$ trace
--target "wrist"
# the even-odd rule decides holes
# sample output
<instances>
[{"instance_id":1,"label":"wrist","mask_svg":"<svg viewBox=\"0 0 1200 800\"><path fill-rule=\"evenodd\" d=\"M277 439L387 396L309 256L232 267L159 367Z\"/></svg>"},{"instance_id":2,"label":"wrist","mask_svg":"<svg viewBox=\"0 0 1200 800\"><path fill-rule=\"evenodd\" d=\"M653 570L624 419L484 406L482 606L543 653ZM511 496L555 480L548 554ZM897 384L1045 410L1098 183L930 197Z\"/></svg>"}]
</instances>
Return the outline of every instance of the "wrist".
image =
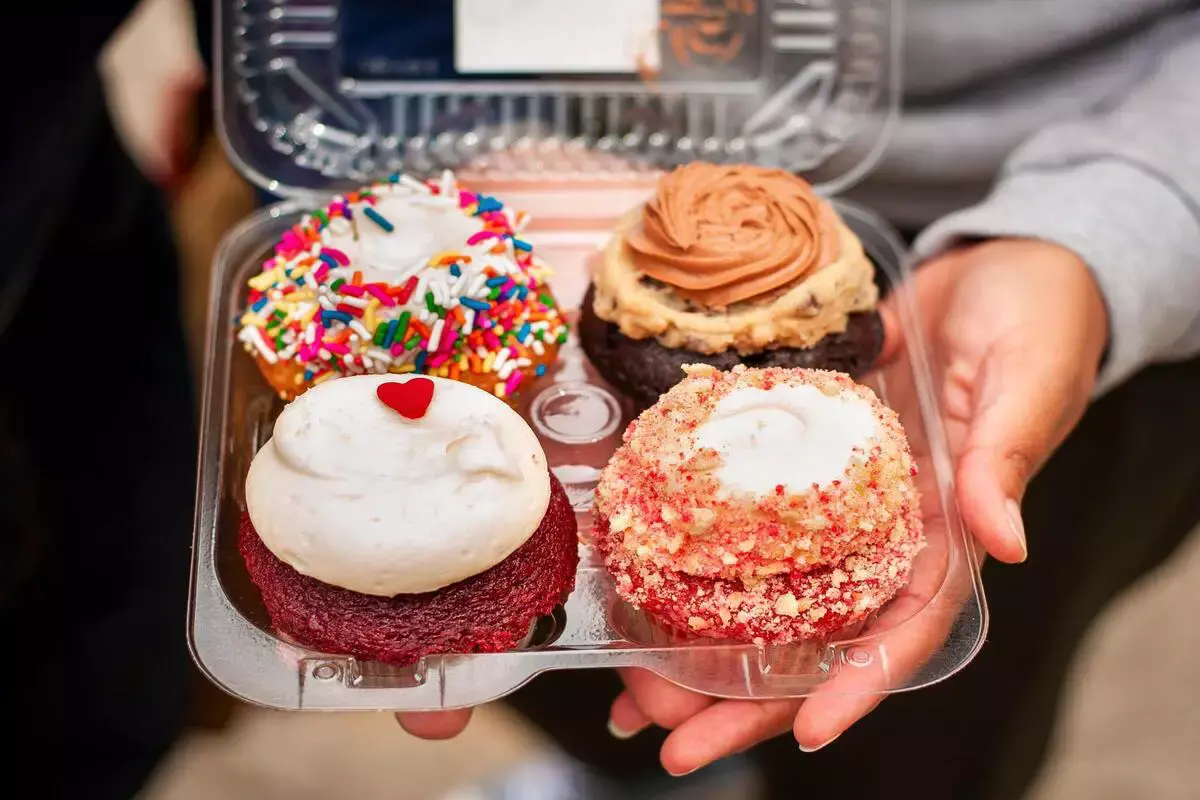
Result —
<instances>
[{"instance_id":1,"label":"wrist","mask_svg":"<svg viewBox=\"0 0 1200 800\"><path fill-rule=\"evenodd\" d=\"M989 237L1022 237L1060 244L1082 257L1104 299L1103 338L1110 349L1094 393L1098 395L1117 385L1146 364L1167 356L1195 320L1195 307L1181 300L1200 294L1200 271L1194 268L1197 236L1200 226L1189 200L1173 183L1133 162L1110 158L1098 158L1058 166L1028 167L1007 173L984 202L942 218L919 236L913 247L919 257L941 252L965 235Z\"/></svg>"}]
</instances>

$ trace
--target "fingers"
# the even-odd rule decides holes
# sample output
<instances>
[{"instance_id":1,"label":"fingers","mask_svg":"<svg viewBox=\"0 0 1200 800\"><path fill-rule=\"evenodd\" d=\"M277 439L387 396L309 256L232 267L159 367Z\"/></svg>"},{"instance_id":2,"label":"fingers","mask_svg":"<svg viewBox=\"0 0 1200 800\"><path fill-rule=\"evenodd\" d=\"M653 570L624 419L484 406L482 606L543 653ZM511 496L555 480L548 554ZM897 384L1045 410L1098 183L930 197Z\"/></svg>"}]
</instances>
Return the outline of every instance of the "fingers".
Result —
<instances>
[{"instance_id":1,"label":"fingers","mask_svg":"<svg viewBox=\"0 0 1200 800\"><path fill-rule=\"evenodd\" d=\"M886 695L876 693L855 695L825 694L816 696L799 709L793 724L793 735L803 752L814 752L827 746L838 738L856 722L866 716L885 699Z\"/></svg>"},{"instance_id":2,"label":"fingers","mask_svg":"<svg viewBox=\"0 0 1200 800\"><path fill-rule=\"evenodd\" d=\"M940 301L954 278L962 259L956 256L945 256L933 263L924 265L906 280L904 286L897 286L891 294L880 303L878 309L884 326L884 343L876 366L886 366L896 362L907 346L912 345L907 340L907 326L919 326L922 334L928 336L933 322L937 321Z\"/></svg>"},{"instance_id":3,"label":"fingers","mask_svg":"<svg viewBox=\"0 0 1200 800\"><path fill-rule=\"evenodd\" d=\"M796 714L793 727L794 737L803 751L812 752L828 745L885 699L885 692L902 686L941 646L951 628L970 585L968 575L959 566L932 604L921 587L913 594L905 590L865 633L882 630L872 662L864 667L843 666L838 674L807 698ZM938 579L930 575L927 582L932 583ZM905 624L897 625L897 620L906 620Z\"/></svg>"},{"instance_id":4,"label":"fingers","mask_svg":"<svg viewBox=\"0 0 1200 800\"><path fill-rule=\"evenodd\" d=\"M455 737L464 730L471 717L471 709L461 709L444 712L406 712L396 714L396 719L404 730L420 739L441 740Z\"/></svg>"},{"instance_id":5,"label":"fingers","mask_svg":"<svg viewBox=\"0 0 1200 800\"><path fill-rule=\"evenodd\" d=\"M715 702L713 698L704 696L683 688L647 670L630 668L618 670L634 704L644 717L656 725L671 731ZM622 717L622 722L634 723L633 717Z\"/></svg>"},{"instance_id":6,"label":"fingers","mask_svg":"<svg viewBox=\"0 0 1200 800\"><path fill-rule=\"evenodd\" d=\"M670 734L663 746L661 754L662 764L667 771L676 776L687 774L722 758L742 751L758 743L780 735L789 730L801 702L796 700L776 700L772 701L721 701L711 705L683 723Z\"/></svg>"},{"instance_id":7,"label":"fingers","mask_svg":"<svg viewBox=\"0 0 1200 800\"><path fill-rule=\"evenodd\" d=\"M973 417L958 466L957 478L961 511L969 527L994 558L1011 563L1023 561L1028 556L1020 505L1027 483L1082 414L1087 396L1071 383L1052 354L1023 349L1007 353L994 351L984 361Z\"/></svg>"},{"instance_id":8,"label":"fingers","mask_svg":"<svg viewBox=\"0 0 1200 800\"><path fill-rule=\"evenodd\" d=\"M987 449L978 448L966 451L958 464L959 502L963 516L969 528L991 556L1005 563L1019 563L1027 560L1028 548L1019 498L1023 494L1023 482L1011 478L1005 482L1011 485L1022 483L1022 488L1014 490L1011 494L1004 491L998 474L1003 472L1003 460Z\"/></svg>"},{"instance_id":9,"label":"fingers","mask_svg":"<svg viewBox=\"0 0 1200 800\"><path fill-rule=\"evenodd\" d=\"M960 613L973 596L973 554L949 549L948 531L940 529L946 522L937 518L927 520L928 547L917 557L909 584L862 633L862 641L871 648L869 661L843 664L833 678L820 686L806 699L796 716L792 732L803 750L810 751L826 746L856 722L869 713L885 698L884 692L921 685L921 680L912 678L947 639ZM962 654L960 665L968 661L971 654Z\"/></svg>"},{"instance_id":10,"label":"fingers","mask_svg":"<svg viewBox=\"0 0 1200 800\"><path fill-rule=\"evenodd\" d=\"M623 691L618 695L611 708L609 718L608 728L611 735L618 739L623 740L632 738L654 723L638 706L632 695L629 691Z\"/></svg>"},{"instance_id":11,"label":"fingers","mask_svg":"<svg viewBox=\"0 0 1200 800\"><path fill-rule=\"evenodd\" d=\"M894 304L894 297L882 302L878 309L882 321L884 333L884 339L881 351L876 361L876 367L883 367L894 363L903 351L904 345L904 329L897 310Z\"/></svg>"}]
</instances>

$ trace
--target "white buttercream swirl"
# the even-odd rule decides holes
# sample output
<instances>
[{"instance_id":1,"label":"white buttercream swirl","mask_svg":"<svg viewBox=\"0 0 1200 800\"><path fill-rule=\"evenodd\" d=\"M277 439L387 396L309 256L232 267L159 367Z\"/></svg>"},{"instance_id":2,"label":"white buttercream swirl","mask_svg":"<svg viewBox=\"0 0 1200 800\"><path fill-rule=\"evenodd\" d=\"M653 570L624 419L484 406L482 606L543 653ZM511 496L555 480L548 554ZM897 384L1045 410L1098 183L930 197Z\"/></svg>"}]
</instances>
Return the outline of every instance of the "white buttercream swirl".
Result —
<instances>
[{"instance_id":1,"label":"white buttercream swirl","mask_svg":"<svg viewBox=\"0 0 1200 800\"><path fill-rule=\"evenodd\" d=\"M478 272L489 265L505 274L516 269L514 260L506 255L489 252L498 240L489 237L472 246L467 241L485 229L483 221L464 212L453 198L422 193L403 185L379 187L375 204L357 203L351 205L355 223L342 219L335 219L327 229L326 244L345 253L352 264L346 271L362 270L365 282L401 284L411 275L424 275L430 279L441 278L442 282L453 284L456 280L444 269L428 269L426 263L440 253L451 252L467 254L472 257L472 271ZM391 232L366 216L365 208L371 208L392 226Z\"/></svg>"},{"instance_id":2,"label":"white buttercream swirl","mask_svg":"<svg viewBox=\"0 0 1200 800\"><path fill-rule=\"evenodd\" d=\"M489 393L457 381L434 378L433 399L423 418L410 421L383 403L376 394L379 384L407 381L407 377L353 376L318 385L286 407L274 425L274 435L255 457L246 480L247 509L258 534L273 553L301 573L326 583L365 594L387 596L433 591L482 572L498 564L528 540L544 518L551 494L546 457L533 431L510 407Z\"/></svg>"}]
</instances>

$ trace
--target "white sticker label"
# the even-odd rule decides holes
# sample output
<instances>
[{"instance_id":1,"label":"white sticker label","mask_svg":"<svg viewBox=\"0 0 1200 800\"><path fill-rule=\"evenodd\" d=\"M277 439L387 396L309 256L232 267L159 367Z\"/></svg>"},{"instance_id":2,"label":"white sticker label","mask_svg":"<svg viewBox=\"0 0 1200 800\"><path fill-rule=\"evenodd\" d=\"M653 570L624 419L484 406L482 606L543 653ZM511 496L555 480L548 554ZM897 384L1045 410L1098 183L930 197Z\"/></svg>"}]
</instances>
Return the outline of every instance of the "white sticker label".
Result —
<instances>
[{"instance_id":1,"label":"white sticker label","mask_svg":"<svg viewBox=\"0 0 1200 800\"><path fill-rule=\"evenodd\" d=\"M660 65L659 44L660 0L528 0L455 0L454 15L455 39L455 66L459 73L545 73L606 74L656 71Z\"/></svg>"}]
</instances>

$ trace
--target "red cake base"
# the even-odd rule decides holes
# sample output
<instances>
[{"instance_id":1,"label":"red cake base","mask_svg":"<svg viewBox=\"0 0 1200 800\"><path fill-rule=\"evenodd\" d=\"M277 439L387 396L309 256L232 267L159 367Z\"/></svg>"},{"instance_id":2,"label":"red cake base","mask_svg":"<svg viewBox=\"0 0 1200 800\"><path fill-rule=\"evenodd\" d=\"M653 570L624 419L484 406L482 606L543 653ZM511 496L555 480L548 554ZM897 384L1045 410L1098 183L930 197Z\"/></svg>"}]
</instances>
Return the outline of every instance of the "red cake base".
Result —
<instances>
[{"instance_id":1,"label":"red cake base","mask_svg":"<svg viewBox=\"0 0 1200 800\"><path fill-rule=\"evenodd\" d=\"M501 563L480 574L434 592L388 598L367 595L335 587L303 575L280 560L264 545L247 515L243 516L238 543L252 581L258 586L274 627L301 644L324 652L344 654L396 665L410 665L426 655L438 654L506 651L515 648L526 636L533 621L551 612L573 590L578 557L577 523L573 509L560 483L552 476L550 505L540 526L525 544Z\"/></svg>"},{"instance_id":2,"label":"red cake base","mask_svg":"<svg viewBox=\"0 0 1200 800\"><path fill-rule=\"evenodd\" d=\"M703 637L770 644L785 644L800 640L824 639L867 617L893 597L907 582L914 557L924 544L919 520L911 519L894 535L834 562L805 572L781 573L763 579L750 589L740 581L697 577L638 560L621 546L621 535L612 533L605 518L597 516L593 530L594 539L614 579L618 595L636 608L642 609L669 627Z\"/></svg>"}]
</instances>

